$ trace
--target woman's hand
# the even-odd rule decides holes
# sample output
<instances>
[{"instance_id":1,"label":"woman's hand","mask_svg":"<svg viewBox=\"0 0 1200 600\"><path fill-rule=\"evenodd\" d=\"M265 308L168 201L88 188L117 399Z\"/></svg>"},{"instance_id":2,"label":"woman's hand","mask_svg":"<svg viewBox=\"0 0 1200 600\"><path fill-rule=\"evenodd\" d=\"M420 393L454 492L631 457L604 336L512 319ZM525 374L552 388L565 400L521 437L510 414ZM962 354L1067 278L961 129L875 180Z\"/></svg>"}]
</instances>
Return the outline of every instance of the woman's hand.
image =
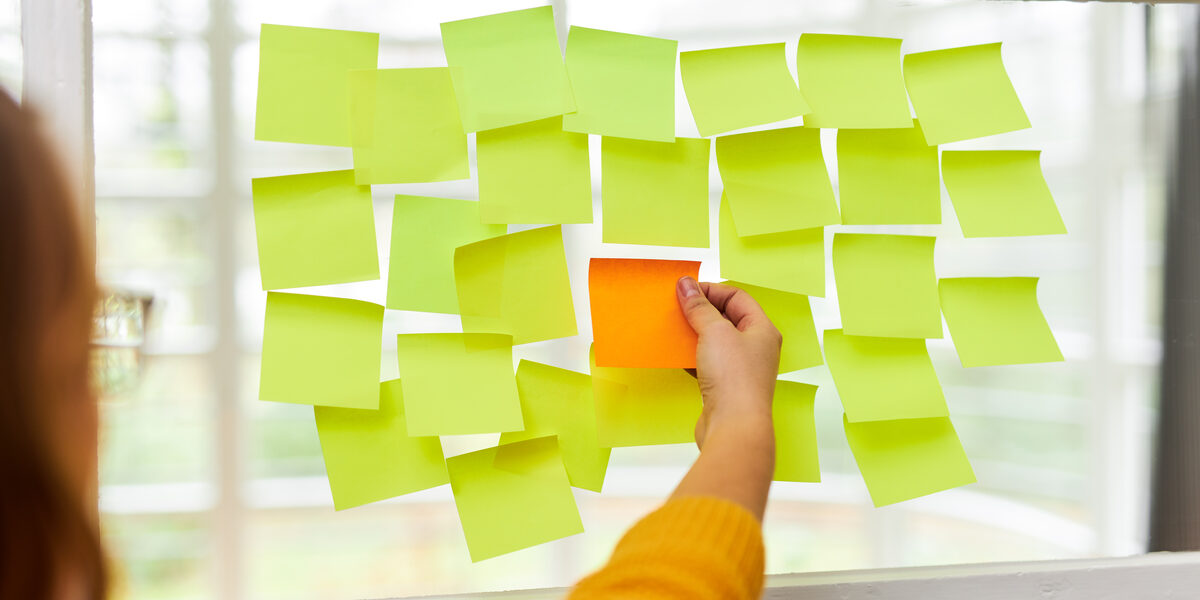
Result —
<instances>
[{"instance_id":1,"label":"woman's hand","mask_svg":"<svg viewBox=\"0 0 1200 600\"><path fill-rule=\"evenodd\" d=\"M677 283L678 300L687 320L698 335L697 364L696 374L703 399L703 410L695 431L698 446L703 448L705 440L715 431L728 428L756 430L765 427L771 432L771 408L778 366L782 336L758 304L747 292L735 287L714 283L698 283L690 277L682 277Z\"/></svg>"}]
</instances>

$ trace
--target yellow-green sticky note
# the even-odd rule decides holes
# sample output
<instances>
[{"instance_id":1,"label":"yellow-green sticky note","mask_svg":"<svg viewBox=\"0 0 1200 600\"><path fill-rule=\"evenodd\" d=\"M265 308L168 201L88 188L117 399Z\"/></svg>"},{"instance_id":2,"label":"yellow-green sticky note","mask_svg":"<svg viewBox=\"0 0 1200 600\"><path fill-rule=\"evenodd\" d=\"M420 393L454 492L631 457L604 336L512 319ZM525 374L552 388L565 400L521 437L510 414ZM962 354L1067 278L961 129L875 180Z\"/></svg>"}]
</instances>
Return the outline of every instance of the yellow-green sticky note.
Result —
<instances>
[{"instance_id":1,"label":"yellow-green sticky note","mask_svg":"<svg viewBox=\"0 0 1200 600\"><path fill-rule=\"evenodd\" d=\"M315 406L315 420L335 509L341 510L446 484L449 480L439 439L435 436L413 437L408 435L403 408L400 380L392 380L380 384L379 409L371 410Z\"/></svg>"},{"instance_id":2,"label":"yellow-green sticky note","mask_svg":"<svg viewBox=\"0 0 1200 600\"><path fill-rule=\"evenodd\" d=\"M523 123L575 111L576 108L556 32L552 6L538 7L449 22L441 23L442 43L448 66L454 69L454 87L464 130L469 133Z\"/></svg>"},{"instance_id":3,"label":"yellow-green sticky note","mask_svg":"<svg viewBox=\"0 0 1200 600\"><path fill-rule=\"evenodd\" d=\"M372 198L369 187L355 185L353 171L346 170L252 179L253 205L261 279L264 290L312 286L379 279L379 270Z\"/></svg>"},{"instance_id":4,"label":"yellow-green sticky note","mask_svg":"<svg viewBox=\"0 0 1200 600\"><path fill-rule=\"evenodd\" d=\"M591 370L596 416L598 442L603 447L623 447L694 442L694 429L703 407L696 379L681 369L656 369L596 367L593 349L591 357Z\"/></svg>"},{"instance_id":5,"label":"yellow-green sticky note","mask_svg":"<svg viewBox=\"0 0 1200 600\"><path fill-rule=\"evenodd\" d=\"M931 146L1023 129L1031 126L1002 62L1000 43L985 44L910 54L904 57L903 68L905 84L917 117L921 122L926 142Z\"/></svg>"},{"instance_id":6,"label":"yellow-green sticky note","mask_svg":"<svg viewBox=\"0 0 1200 600\"><path fill-rule=\"evenodd\" d=\"M705 248L709 246L708 184L710 143L707 139L677 138L671 143L604 137L601 142L602 156L602 241L606 243L639 244Z\"/></svg>"},{"instance_id":7,"label":"yellow-green sticky note","mask_svg":"<svg viewBox=\"0 0 1200 600\"><path fill-rule=\"evenodd\" d=\"M775 43L680 52L680 70L684 90L700 135L706 137L737 129L779 121L810 113L810 109L792 77L786 62L783 43Z\"/></svg>"},{"instance_id":8,"label":"yellow-green sticky note","mask_svg":"<svg viewBox=\"0 0 1200 600\"><path fill-rule=\"evenodd\" d=\"M480 132L476 136L479 177L480 215L484 223L534 223L538 224L591 223L593 219L590 169L587 135L562 130L562 117L557 117Z\"/></svg>"},{"instance_id":9,"label":"yellow-green sticky note","mask_svg":"<svg viewBox=\"0 0 1200 600\"><path fill-rule=\"evenodd\" d=\"M263 339L259 398L266 401L361 409L377 409L379 404L382 333L384 308L376 304L340 298L274 292L268 292L267 297Z\"/></svg>"},{"instance_id":10,"label":"yellow-green sticky note","mask_svg":"<svg viewBox=\"0 0 1200 600\"><path fill-rule=\"evenodd\" d=\"M945 399L923 339L865 337L847 335L841 330L825 330L824 345L826 360L848 420L852 422L936 417L948 415Z\"/></svg>"},{"instance_id":11,"label":"yellow-green sticky note","mask_svg":"<svg viewBox=\"0 0 1200 600\"><path fill-rule=\"evenodd\" d=\"M512 342L510 336L495 334L470 334L445 333L441 334L398 334L397 353L408 432L411 436L453 435L516 431L524 428L512 364Z\"/></svg>"},{"instance_id":12,"label":"yellow-green sticky note","mask_svg":"<svg viewBox=\"0 0 1200 600\"><path fill-rule=\"evenodd\" d=\"M773 402L773 416L776 452L775 467L773 480L795 482L821 482L814 409L817 386L789 381L777 381Z\"/></svg>"},{"instance_id":13,"label":"yellow-green sticky note","mask_svg":"<svg viewBox=\"0 0 1200 600\"><path fill-rule=\"evenodd\" d=\"M926 145L918 124L914 120L913 127L905 129L842 129L837 132L837 161L842 223L848 225L918 224L941 224L941 191L937 146Z\"/></svg>"},{"instance_id":14,"label":"yellow-green sticky note","mask_svg":"<svg viewBox=\"0 0 1200 600\"><path fill-rule=\"evenodd\" d=\"M577 107L577 111L563 116L563 129L575 132L665 142L673 142L675 135L675 73L677 42L672 40L573 26L569 29L565 60Z\"/></svg>"},{"instance_id":15,"label":"yellow-green sticky note","mask_svg":"<svg viewBox=\"0 0 1200 600\"><path fill-rule=\"evenodd\" d=\"M836 233L832 247L832 261L843 328L848 335L908 338L942 338L942 328L934 263L935 236Z\"/></svg>"},{"instance_id":16,"label":"yellow-green sticky note","mask_svg":"<svg viewBox=\"0 0 1200 600\"><path fill-rule=\"evenodd\" d=\"M561 229L558 225L517 232L461 246L455 250L454 267L456 287L464 332L500 333L512 336L514 345L577 335L577 328Z\"/></svg>"},{"instance_id":17,"label":"yellow-green sticky note","mask_svg":"<svg viewBox=\"0 0 1200 600\"><path fill-rule=\"evenodd\" d=\"M263 24L261 28L258 88L255 127L255 140L351 147L349 72L356 69L374 69L377 65L379 34L362 32Z\"/></svg>"},{"instance_id":18,"label":"yellow-green sticky note","mask_svg":"<svg viewBox=\"0 0 1200 600\"><path fill-rule=\"evenodd\" d=\"M722 197L720 223L720 251L721 277L796 294L821 297L825 295L825 230L821 227L743 237L739 236L733 226L733 214L729 209L729 202Z\"/></svg>"},{"instance_id":19,"label":"yellow-green sticky note","mask_svg":"<svg viewBox=\"0 0 1200 600\"><path fill-rule=\"evenodd\" d=\"M855 423L843 420L848 442L875 506L881 507L976 482L976 478L949 417Z\"/></svg>"},{"instance_id":20,"label":"yellow-green sticky note","mask_svg":"<svg viewBox=\"0 0 1200 600\"><path fill-rule=\"evenodd\" d=\"M517 370L516 379L525 425L524 431L503 433L498 441L502 444L546 436L557 436L566 470L572 486L598 492L602 489L611 452L610 448L599 446L591 379L588 375L522 359Z\"/></svg>"},{"instance_id":21,"label":"yellow-green sticky note","mask_svg":"<svg viewBox=\"0 0 1200 600\"><path fill-rule=\"evenodd\" d=\"M724 188L738 234L744 237L825 226L841 222L836 201L822 154L819 130L800 127L792 127L718 137L716 141L716 157Z\"/></svg>"},{"instance_id":22,"label":"yellow-green sticky note","mask_svg":"<svg viewBox=\"0 0 1200 600\"><path fill-rule=\"evenodd\" d=\"M1040 164L1040 151L944 151L942 158L943 179L965 238L1065 234L1067 231L1042 172Z\"/></svg>"},{"instance_id":23,"label":"yellow-green sticky note","mask_svg":"<svg viewBox=\"0 0 1200 600\"><path fill-rule=\"evenodd\" d=\"M804 118L805 127L861 129L906 128L911 126L908 98L901 67L901 39L863 36L805 33L800 36L797 51L797 77L799 89L813 111Z\"/></svg>"},{"instance_id":24,"label":"yellow-green sticky note","mask_svg":"<svg viewBox=\"0 0 1200 600\"><path fill-rule=\"evenodd\" d=\"M583 526L556 439L551 436L516 442L448 458L447 463L452 491L472 562L476 562L583 532Z\"/></svg>"},{"instance_id":25,"label":"yellow-green sticky note","mask_svg":"<svg viewBox=\"0 0 1200 600\"><path fill-rule=\"evenodd\" d=\"M1037 301L1037 277L970 277L940 279L939 292L943 314L962 365L968 367L1052 362L1063 361L1063 356Z\"/></svg>"},{"instance_id":26,"label":"yellow-green sticky note","mask_svg":"<svg viewBox=\"0 0 1200 600\"><path fill-rule=\"evenodd\" d=\"M359 69L350 73L352 142L356 183L361 185L378 184L433 182L470 178L467 150L467 137L462 129L449 68Z\"/></svg>"},{"instance_id":27,"label":"yellow-green sticky note","mask_svg":"<svg viewBox=\"0 0 1200 600\"><path fill-rule=\"evenodd\" d=\"M459 312L454 276L454 253L458 246L505 234L506 226L481 224L479 214L479 203L474 201L416 196L397 195L394 203L386 307L391 309L455 314Z\"/></svg>"},{"instance_id":28,"label":"yellow-green sticky note","mask_svg":"<svg viewBox=\"0 0 1200 600\"><path fill-rule=\"evenodd\" d=\"M779 374L820 365L823 361L820 345L816 333L811 307L807 296L728 280L726 283L744 290L756 300L783 337L779 363Z\"/></svg>"}]
</instances>

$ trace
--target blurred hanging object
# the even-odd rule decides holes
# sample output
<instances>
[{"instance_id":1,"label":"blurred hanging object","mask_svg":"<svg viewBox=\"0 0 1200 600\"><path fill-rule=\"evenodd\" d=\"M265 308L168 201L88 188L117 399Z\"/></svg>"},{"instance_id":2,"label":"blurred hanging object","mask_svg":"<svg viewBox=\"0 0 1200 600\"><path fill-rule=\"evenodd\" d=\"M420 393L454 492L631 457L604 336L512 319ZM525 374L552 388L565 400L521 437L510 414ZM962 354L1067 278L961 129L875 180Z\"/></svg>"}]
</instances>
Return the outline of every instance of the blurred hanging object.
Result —
<instances>
[{"instance_id":1,"label":"blurred hanging object","mask_svg":"<svg viewBox=\"0 0 1200 600\"><path fill-rule=\"evenodd\" d=\"M97 304L93 323L92 346L92 380L96 392L102 399L111 399L131 390L138 380L141 369L142 348L144 344L147 318L152 301L150 297L132 293L103 289Z\"/></svg>"},{"instance_id":2,"label":"blurred hanging object","mask_svg":"<svg viewBox=\"0 0 1200 600\"><path fill-rule=\"evenodd\" d=\"M1168 182L1166 243L1164 281L1163 350L1159 419L1150 516L1149 551L1173 551L1200 550L1200 454L1200 40L1200 15L1199 11L1193 15L1192 30L1181 57L1178 111L1174 155Z\"/></svg>"}]
</instances>

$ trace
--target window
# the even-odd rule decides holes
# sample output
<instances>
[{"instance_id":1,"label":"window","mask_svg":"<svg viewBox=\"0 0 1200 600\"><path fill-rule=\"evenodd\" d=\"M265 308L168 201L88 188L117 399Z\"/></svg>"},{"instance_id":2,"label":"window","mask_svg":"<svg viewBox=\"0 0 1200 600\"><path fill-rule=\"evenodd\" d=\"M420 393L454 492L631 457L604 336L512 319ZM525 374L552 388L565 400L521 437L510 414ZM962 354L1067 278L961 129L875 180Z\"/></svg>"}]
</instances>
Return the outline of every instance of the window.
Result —
<instances>
[{"instance_id":1,"label":"window","mask_svg":"<svg viewBox=\"0 0 1200 600\"><path fill-rule=\"evenodd\" d=\"M402 596L565 585L600 564L623 531L665 497L696 453L690 445L616 450L603 495L576 492L588 533L474 565L469 561L448 488L437 489L337 514L332 508L310 407L256 401L264 296L260 289L249 191L251 177L351 167L350 150L252 141L257 74L257 31L262 22L381 31L381 67L442 65L438 22L529 6L534 0L408 3L379 0L94 0L99 270L106 284L152 293L156 304L141 387L105 401L101 504L105 533L123 569L122 596L132 598L309 598ZM943 226L895 227L898 232L939 233L938 275L1041 275L1041 302L1069 361L1060 364L963 370L948 343L931 343L934 362L980 483L885 509L872 509L841 430L840 405L824 367L785 376L821 386L817 412L823 484L775 484L766 525L769 573L1126 554L1141 551L1157 360L1162 203L1160 119L1171 100L1170 76L1155 70L1171 49L1147 44L1146 31L1157 33L1172 9L1069 3L997 3L963 0L796 2L777 0L678 2L663 0L560 0L553 3L560 22L675 38L681 50L786 40L790 59L802 31L903 36L906 52L1002 40L1006 65L1035 128L956 146L961 148L1043 148L1045 172L1072 235L1050 239L962 240L947 201ZM716 251L600 245L597 228L566 225L569 264L577 290L590 255L702 258L704 278L717 279ZM377 227L385 267L393 193L473 198L473 181L374 188ZM518 355L586 371L586 347L576 339L520 347ZM384 332L456 330L458 317L388 311ZM9 11L0 12L0 79L12 87L16 27ZM321 288L320 292L383 302L383 281ZM495 435L445 440L450 454L493 444ZM837 326L836 304L814 299L818 329ZM678 134L696 135L682 90L677 93ZM395 349L385 347L383 377L395 377ZM592 139L594 184L598 190L598 140ZM831 136L824 141L831 174L836 176ZM587 331L584 296L577 296L582 331ZM721 191L713 164L713 209ZM1146 15L1168 14L1144 29Z\"/></svg>"}]
</instances>

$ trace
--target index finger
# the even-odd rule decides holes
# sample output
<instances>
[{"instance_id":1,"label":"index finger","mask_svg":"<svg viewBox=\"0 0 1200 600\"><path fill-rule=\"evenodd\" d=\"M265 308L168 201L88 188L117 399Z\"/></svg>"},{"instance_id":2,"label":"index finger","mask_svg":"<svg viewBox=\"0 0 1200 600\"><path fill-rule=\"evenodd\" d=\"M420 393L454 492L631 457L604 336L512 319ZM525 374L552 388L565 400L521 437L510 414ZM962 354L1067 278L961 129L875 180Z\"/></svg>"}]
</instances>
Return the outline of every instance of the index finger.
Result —
<instances>
[{"instance_id":1,"label":"index finger","mask_svg":"<svg viewBox=\"0 0 1200 600\"><path fill-rule=\"evenodd\" d=\"M701 282L700 286L711 303L739 329L743 331L760 323L770 323L769 319L761 307L748 292L736 287L719 283Z\"/></svg>"}]
</instances>

